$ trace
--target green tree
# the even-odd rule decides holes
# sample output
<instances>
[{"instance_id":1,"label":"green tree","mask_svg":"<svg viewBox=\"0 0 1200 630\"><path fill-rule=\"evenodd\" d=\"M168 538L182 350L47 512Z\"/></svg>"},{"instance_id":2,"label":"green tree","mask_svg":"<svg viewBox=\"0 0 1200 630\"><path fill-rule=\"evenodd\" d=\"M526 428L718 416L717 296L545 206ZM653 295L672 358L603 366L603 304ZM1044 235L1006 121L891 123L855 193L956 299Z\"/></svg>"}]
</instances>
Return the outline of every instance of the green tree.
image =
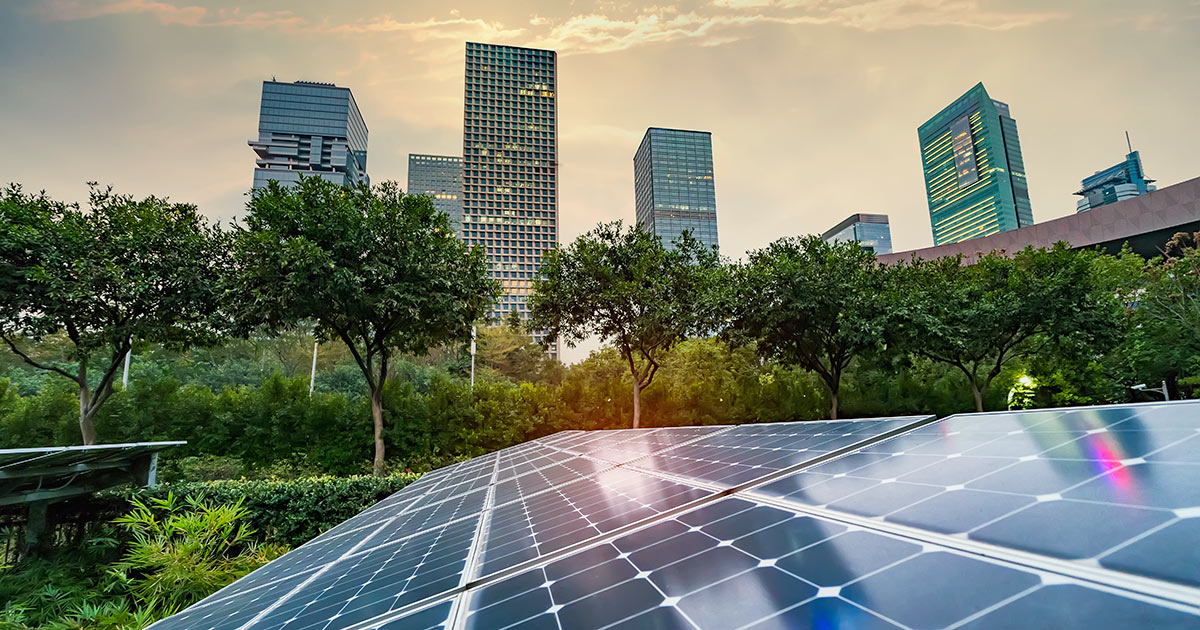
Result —
<instances>
[{"instance_id":1,"label":"green tree","mask_svg":"<svg viewBox=\"0 0 1200 630\"><path fill-rule=\"evenodd\" d=\"M194 205L169 203L165 198L149 197L139 201L92 185L88 210L39 195L25 195L18 186L10 186L0 197L0 269L0 339L28 365L60 375L73 382L78 389L80 430L84 444L96 443L93 417L114 391L114 380L132 343L157 343L179 348L212 341L217 335L213 323L220 296L218 278L226 257L226 236L205 221ZM70 341L64 361L41 359L21 342L26 339L36 343L58 334ZM89 376L89 369L98 365L99 377Z\"/></svg>"},{"instance_id":2,"label":"green tree","mask_svg":"<svg viewBox=\"0 0 1200 630\"><path fill-rule=\"evenodd\" d=\"M802 238L784 238L750 254L748 262L732 268L733 290L725 338L742 343L754 342L761 356L801 367L818 375L829 390L831 419L838 418L839 394L843 374L855 359L883 348L889 303L885 294L885 272L877 264L873 253L852 242L830 244L814 235Z\"/></svg>"},{"instance_id":3,"label":"green tree","mask_svg":"<svg viewBox=\"0 0 1200 630\"><path fill-rule=\"evenodd\" d=\"M625 229L619 221L599 226L575 240L567 249L548 251L530 299L530 330L545 330L547 340L561 336L570 346L594 334L615 347L628 368L632 381L633 405L632 428L640 427L641 393L651 385L660 366L660 355L682 339L702 332L713 324L711 294L720 267L718 253L685 234L668 248L659 238L635 226Z\"/></svg>"},{"instance_id":4,"label":"green tree","mask_svg":"<svg viewBox=\"0 0 1200 630\"><path fill-rule=\"evenodd\" d=\"M1027 248L1011 257L993 252L982 257L973 265L962 265L959 256L927 261L915 260L898 270L899 288L906 302L896 328L899 342L913 354L952 366L967 376L978 412L983 410L984 395L1008 363L1020 358L1036 357L1043 352L1071 353L1096 357L1116 339L1119 329L1114 293L1101 289L1090 264L1095 253L1073 251L1065 242L1048 249Z\"/></svg>"},{"instance_id":5,"label":"green tree","mask_svg":"<svg viewBox=\"0 0 1200 630\"><path fill-rule=\"evenodd\" d=\"M445 214L436 211L427 196L405 194L391 181L375 188L344 188L318 178L303 178L294 188L273 184L253 194L246 207L245 226L236 228L232 288L235 317L244 333L283 329L305 321L313 323L313 334L320 339L342 340L367 382L374 432L374 473L383 475L385 463L383 393L393 351L421 354L440 344L469 338L471 324L485 314L499 289L488 277L483 248L468 248L453 234Z\"/></svg>"},{"instance_id":6,"label":"green tree","mask_svg":"<svg viewBox=\"0 0 1200 630\"><path fill-rule=\"evenodd\" d=\"M479 365L488 367L508 378L521 382L561 382L563 367L561 363L548 356L524 329L516 311L510 311L510 315L506 317L504 325L480 327L478 333L478 344L477 361Z\"/></svg>"}]
</instances>

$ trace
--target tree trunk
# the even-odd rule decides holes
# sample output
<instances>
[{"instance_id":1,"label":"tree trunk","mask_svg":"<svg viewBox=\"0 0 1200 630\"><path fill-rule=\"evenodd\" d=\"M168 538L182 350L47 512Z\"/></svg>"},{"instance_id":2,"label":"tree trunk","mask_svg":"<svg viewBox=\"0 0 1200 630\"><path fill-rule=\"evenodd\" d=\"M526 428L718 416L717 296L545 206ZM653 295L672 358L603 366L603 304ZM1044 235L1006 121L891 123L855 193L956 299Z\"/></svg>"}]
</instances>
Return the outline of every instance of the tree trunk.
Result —
<instances>
[{"instance_id":1,"label":"tree trunk","mask_svg":"<svg viewBox=\"0 0 1200 630\"><path fill-rule=\"evenodd\" d=\"M972 380L971 384L977 412L984 412L983 403L983 396L982 392L976 383Z\"/></svg>"},{"instance_id":2,"label":"tree trunk","mask_svg":"<svg viewBox=\"0 0 1200 630\"><path fill-rule=\"evenodd\" d=\"M633 387L633 416L632 429L638 429L640 424L640 396L641 388L640 384L635 381Z\"/></svg>"},{"instance_id":3,"label":"tree trunk","mask_svg":"<svg viewBox=\"0 0 1200 630\"><path fill-rule=\"evenodd\" d=\"M87 383L87 372L86 359L81 357L78 372L79 376L77 383L79 387L79 406L80 410L79 421L83 443L85 445L93 445L97 440L92 418L94 411L90 408L92 396Z\"/></svg>"},{"instance_id":4,"label":"tree trunk","mask_svg":"<svg viewBox=\"0 0 1200 630\"><path fill-rule=\"evenodd\" d=\"M374 476L383 476L385 463L385 448L382 434L383 430L382 405L382 387L378 387L370 392L370 400L374 431L374 449L373 472Z\"/></svg>"},{"instance_id":5,"label":"tree trunk","mask_svg":"<svg viewBox=\"0 0 1200 630\"><path fill-rule=\"evenodd\" d=\"M836 390L831 390L831 420L838 420L838 394Z\"/></svg>"}]
</instances>

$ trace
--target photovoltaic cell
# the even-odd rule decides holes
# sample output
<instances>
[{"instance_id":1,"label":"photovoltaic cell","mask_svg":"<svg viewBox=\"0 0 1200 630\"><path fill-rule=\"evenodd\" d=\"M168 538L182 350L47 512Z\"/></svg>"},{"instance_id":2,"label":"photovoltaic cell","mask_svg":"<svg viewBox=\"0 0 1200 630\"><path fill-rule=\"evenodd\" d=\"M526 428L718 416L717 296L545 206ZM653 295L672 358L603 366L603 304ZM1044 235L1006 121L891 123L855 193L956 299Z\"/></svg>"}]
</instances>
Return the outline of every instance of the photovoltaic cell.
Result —
<instances>
[{"instance_id":1,"label":"photovoltaic cell","mask_svg":"<svg viewBox=\"0 0 1200 630\"><path fill-rule=\"evenodd\" d=\"M480 575L486 575L593 538L704 497L711 493L688 486L628 470L614 469L592 477L558 486L549 491L502 505L493 509L487 530Z\"/></svg>"},{"instance_id":2,"label":"photovoltaic cell","mask_svg":"<svg viewBox=\"0 0 1200 630\"><path fill-rule=\"evenodd\" d=\"M751 482L773 472L801 464L860 443L864 440L923 421L925 416L871 421L832 421L739 425L668 450L662 453L633 461L632 466L641 469L657 471L725 486L734 486Z\"/></svg>"},{"instance_id":3,"label":"photovoltaic cell","mask_svg":"<svg viewBox=\"0 0 1200 630\"><path fill-rule=\"evenodd\" d=\"M566 628L829 628L1200 628L1200 452L1200 402L959 415L931 423L924 418L564 432L441 469L155 628L199 630L311 630Z\"/></svg>"},{"instance_id":4,"label":"photovoltaic cell","mask_svg":"<svg viewBox=\"0 0 1200 630\"><path fill-rule=\"evenodd\" d=\"M730 497L517 575L470 592L465 627L474 630L538 627L579 629L620 628L693 629L778 628L947 628L966 623L984 627L1061 627L1057 625L1005 625L1023 610L1039 608L1060 593L1085 607L1089 628L1127 628L1121 622L1136 618L1154 620L1168 627L1192 627L1196 620L1190 614L1146 602L1119 597L1042 574L935 545L926 544L736 498Z\"/></svg>"},{"instance_id":5,"label":"photovoltaic cell","mask_svg":"<svg viewBox=\"0 0 1200 630\"><path fill-rule=\"evenodd\" d=\"M312 579L262 618L247 627L252 629L323 630L339 630L450 590L460 585L467 557L477 526L476 518L426 532L399 542L380 546L343 558Z\"/></svg>"},{"instance_id":6,"label":"photovoltaic cell","mask_svg":"<svg viewBox=\"0 0 1200 630\"><path fill-rule=\"evenodd\" d=\"M966 535L969 539L1061 559L1071 560L1200 587L1200 564L1181 565L1179 555L1199 557L1192 546L1179 546L1183 534L1198 531L1193 519L1200 516L1200 460L1189 456L1200 426L1194 405L1142 405L1134 406L965 415L952 417L764 486L757 491L803 504L869 517L943 534ZM1178 418L1190 416L1192 428Z\"/></svg>"}]
</instances>

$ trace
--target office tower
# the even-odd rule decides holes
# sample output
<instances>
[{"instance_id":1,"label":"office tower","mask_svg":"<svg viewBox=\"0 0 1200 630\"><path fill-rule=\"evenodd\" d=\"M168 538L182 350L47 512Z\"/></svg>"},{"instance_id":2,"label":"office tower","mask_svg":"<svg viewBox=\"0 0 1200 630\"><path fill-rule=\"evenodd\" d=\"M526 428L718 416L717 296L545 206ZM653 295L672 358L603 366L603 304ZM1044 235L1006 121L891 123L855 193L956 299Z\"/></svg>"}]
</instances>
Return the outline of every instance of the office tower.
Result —
<instances>
[{"instance_id":1,"label":"office tower","mask_svg":"<svg viewBox=\"0 0 1200 630\"><path fill-rule=\"evenodd\" d=\"M692 236L702 243L714 247L718 246L715 193L713 171L711 133L705 132L652 127L647 130L634 157L634 181L636 220L643 228L660 237L668 246L686 230L691 230Z\"/></svg>"},{"instance_id":2,"label":"office tower","mask_svg":"<svg viewBox=\"0 0 1200 630\"><path fill-rule=\"evenodd\" d=\"M935 245L957 242L1019 228L1033 224L1025 173L1016 124L1007 105L990 98L983 84L979 83L920 127L918 131L934 241Z\"/></svg>"},{"instance_id":3,"label":"office tower","mask_svg":"<svg viewBox=\"0 0 1200 630\"><path fill-rule=\"evenodd\" d=\"M502 296L491 314L496 320L515 310L522 318L528 317L527 300L544 252L557 245L557 142L556 55L554 51L467 42L466 47L463 152L462 236L467 244L486 246L490 273L502 286ZM540 342L544 335L534 332L534 339ZM550 354L557 356L556 341Z\"/></svg>"},{"instance_id":4,"label":"office tower","mask_svg":"<svg viewBox=\"0 0 1200 630\"><path fill-rule=\"evenodd\" d=\"M263 81L258 139L247 142L257 155L253 186L256 190L272 180L288 183L297 182L301 176L318 176L341 185L370 184L366 169L368 131L350 90L333 84L304 81L288 83L273 81Z\"/></svg>"},{"instance_id":5,"label":"office tower","mask_svg":"<svg viewBox=\"0 0 1200 630\"><path fill-rule=\"evenodd\" d=\"M878 254L892 254L892 246L888 216L884 214L866 214L860 213L852 215L821 235L822 240L832 243L850 241L855 241L862 247Z\"/></svg>"},{"instance_id":6,"label":"office tower","mask_svg":"<svg viewBox=\"0 0 1200 630\"><path fill-rule=\"evenodd\" d=\"M1131 148L1123 162L1096 173L1082 180L1082 189L1074 194L1082 197L1077 203L1077 212L1084 212L1097 207L1145 194L1156 189L1152 184L1153 180L1146 177L1142 165L1139 153Z\"/></svg>"},{"instance_id":7,"label":"office tower","mask_svg":"<svg viewBox=\"0 0 1200 630\"><path fill-rule=\"evenodd\" d=\"M433 198L434 208L449 215L451 225L456 234L460 233L462 214L462 158L455 156L444 156L420 154L409 154L407 193L412 194L425 194Z\"/></svg>"}]
</instances>

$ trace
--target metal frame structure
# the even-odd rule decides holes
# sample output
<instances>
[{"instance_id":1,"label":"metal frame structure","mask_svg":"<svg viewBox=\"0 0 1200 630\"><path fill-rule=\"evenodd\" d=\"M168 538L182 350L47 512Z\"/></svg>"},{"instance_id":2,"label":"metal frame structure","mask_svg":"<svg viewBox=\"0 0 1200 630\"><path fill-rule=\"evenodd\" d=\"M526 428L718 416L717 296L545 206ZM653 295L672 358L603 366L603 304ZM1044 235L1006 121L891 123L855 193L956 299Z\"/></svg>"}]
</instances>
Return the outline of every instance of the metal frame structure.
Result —
<instances>
[{"instance_id":1,"label":"metal frame structure","mask_svg":"<svg viewBox=\"0 0 1200 630\"><path fill-rule=\"evenodd\" d=\"M29 515L26 528L25 548L32 549L38 546L46 525L46 511L50 503L95 492L130 482L153 488L156 483L158 454L165 449L187 443L180 441L81 446L8 449L0 449L0 508L17 505L28 505Z\"/></svg>"}]
</instances>

